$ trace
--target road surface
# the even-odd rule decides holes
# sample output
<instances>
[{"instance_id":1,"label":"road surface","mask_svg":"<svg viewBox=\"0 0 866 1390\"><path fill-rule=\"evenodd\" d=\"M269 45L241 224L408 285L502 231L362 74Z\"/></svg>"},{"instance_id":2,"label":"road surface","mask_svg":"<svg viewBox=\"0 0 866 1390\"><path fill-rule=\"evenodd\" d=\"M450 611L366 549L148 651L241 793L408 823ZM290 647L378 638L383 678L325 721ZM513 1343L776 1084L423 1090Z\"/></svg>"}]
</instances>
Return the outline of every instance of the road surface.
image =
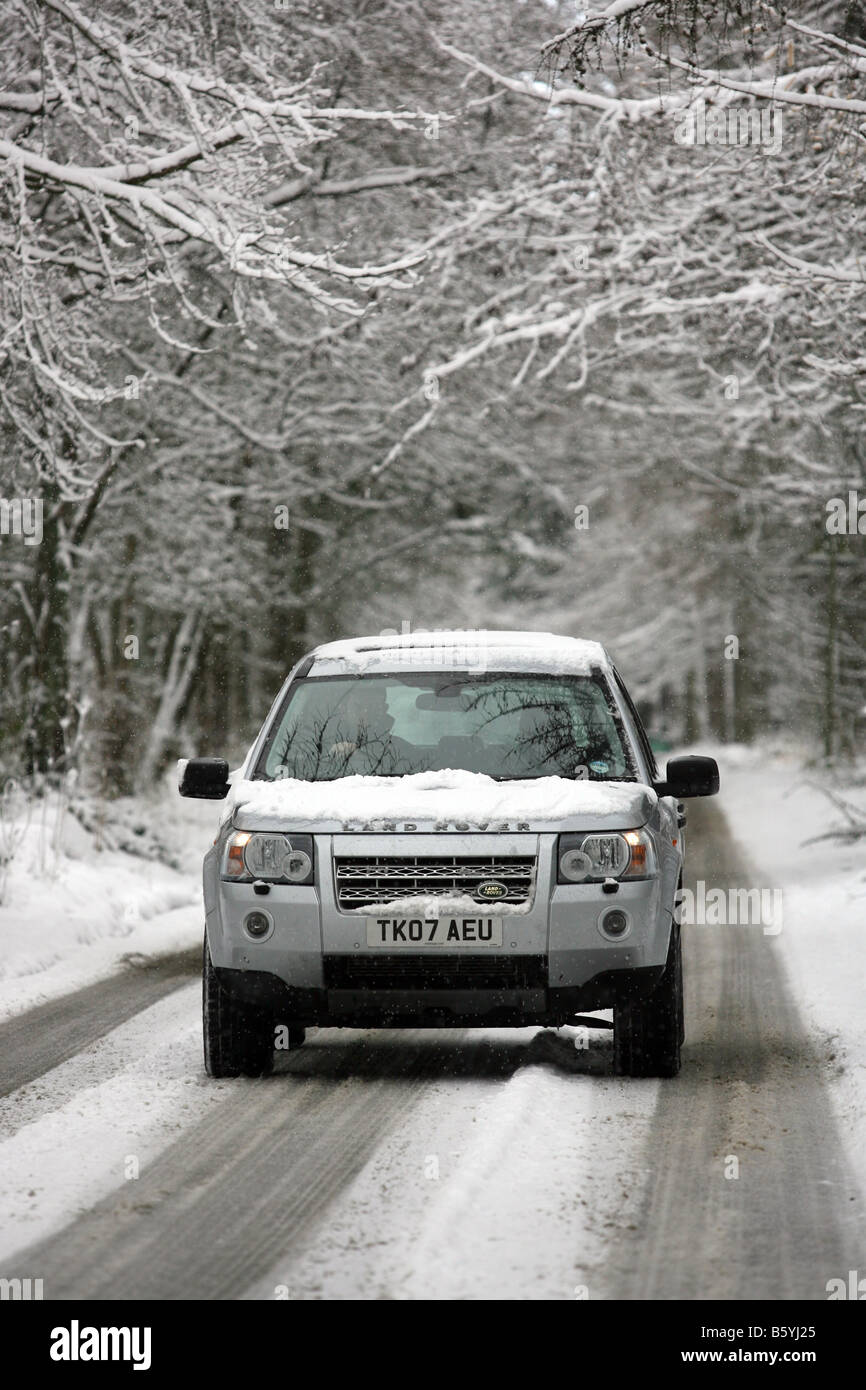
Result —
<instances>
[{"instance_id":1,"label":"road surface","mask_svg":"<svg viewBox=\"0 0 866 1390\"><path fill-rule=\"evenodd\" d=\"M53 1170L100 1161L112 1175L92 1199L73 1196L39 1240L21 1239L28 1222L20 1219L0 1256L0 1275L43 1278L46 1298L122 1299L826 1299L826 1282L859 1267L854 1233L861 1197L845 1162L827 1091L828 1063L820 1040L810 1041L786 982L780 941L756 927L684 927L687 1033L682 1074L673 1082L614 1078L609 1033L579 1030L317 1031L266 1080L210 1082L202 1075L197 1026L199 988L189 956L133 970L0 1026L2 1134L25 1138L34 1113L55 1132ZM111 1139L88 1134L88 1099L122 1073L131 1134L156 1092L135 1090L153 1047L195 1082L174 1116L171 1088L161 1099L167 1115L136 1177L122 1167L137 1143L115 1114ZM724 888L759 882L732 839L719 804L690 803L689 875ZM31 1171L3 1189L6 1204L31 1202L35 1226L52 1185L37 1151ZM76 1119L66 1147L65 1110Z\"/></svg>"}]
</instances>

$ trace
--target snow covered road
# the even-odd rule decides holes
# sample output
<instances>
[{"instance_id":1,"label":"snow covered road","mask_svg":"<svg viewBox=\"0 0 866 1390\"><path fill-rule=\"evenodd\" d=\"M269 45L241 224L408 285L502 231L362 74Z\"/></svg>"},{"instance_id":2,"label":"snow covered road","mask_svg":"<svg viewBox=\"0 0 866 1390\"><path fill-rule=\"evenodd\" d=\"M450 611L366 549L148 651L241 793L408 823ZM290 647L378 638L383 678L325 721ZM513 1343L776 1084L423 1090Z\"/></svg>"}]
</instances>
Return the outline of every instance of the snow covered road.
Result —
<instances>
[{"instance_id":1,"label":"snow covered road","mask_svg":"<svg viewBox=\"0 0 866 1390\"><path fill-rule=\"evenodd\" d=\"M181 985L200 966L200 951L196 949L190 952L130 959L123 970L109 978L39 1006L0 1024L0 1096L5 1096L57 1066Z\"/></svg>"},{"instance_id":2,"label":"snow covered road","mask_svg":"<svg viewBox=\"0 0 866 1390\"><path fill-rule=\"evenodd\" d=\"M862 1203L830 1102L827 1045L819 1029L805 1024L791 996L784 941L758 927L686 927L687 1035L682 1076L670 1083L613 1078L609 1034L593 1032L587 1049L579 1029L379 1032L319 1030L266 1081L206 1081L201 1068L197 986L163 966L133 1005L122 976L65 999L61 1014L15 1018L0 1036L6 1073L15 1088L0 1104L0 1275L43 1278L46 1298L393 1299L826 1298L827 1280L862 1266ZM759 882L715 803L691 804L689 830L690 877L720 886Z\"/></svg>"}]
</instances>

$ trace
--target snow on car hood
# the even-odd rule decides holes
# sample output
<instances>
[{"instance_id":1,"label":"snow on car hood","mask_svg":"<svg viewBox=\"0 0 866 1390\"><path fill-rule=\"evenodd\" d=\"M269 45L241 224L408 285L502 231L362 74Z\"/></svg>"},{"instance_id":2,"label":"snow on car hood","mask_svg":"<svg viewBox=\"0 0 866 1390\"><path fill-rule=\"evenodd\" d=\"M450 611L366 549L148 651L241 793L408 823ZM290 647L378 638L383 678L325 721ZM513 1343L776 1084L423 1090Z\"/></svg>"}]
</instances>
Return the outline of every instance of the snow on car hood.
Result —
<instances>
[{"instance_id":1,"label":"snow on car hood","mask_svg":"<svg viewBox=\"0 0 866 1390\"><path fill-rule=\"evenodd\" d=\"M577 781L556 776L500 782L483 774L451 769L391 777L353 775L333 781L316 782L288 779L272 781L242 780L232 786L230 808L236 829L313 829L321 831L485 831L626 829L640 827L650 818L657 803L655 791L641 783Z\"/></svg>"}]
</instances>

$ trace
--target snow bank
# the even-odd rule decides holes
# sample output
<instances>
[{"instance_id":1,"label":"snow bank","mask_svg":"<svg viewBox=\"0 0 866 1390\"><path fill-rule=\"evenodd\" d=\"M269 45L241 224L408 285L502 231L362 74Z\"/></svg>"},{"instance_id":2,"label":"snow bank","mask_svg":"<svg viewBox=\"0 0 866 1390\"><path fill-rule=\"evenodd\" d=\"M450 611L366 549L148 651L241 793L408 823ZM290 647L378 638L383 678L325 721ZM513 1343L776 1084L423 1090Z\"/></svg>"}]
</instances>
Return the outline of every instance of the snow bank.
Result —
<instances>
[{"instance_id":1,"label":"snow bank","mask_svg":"<svg viewBox=\"0 0 866 1390\"><path fill-rule=\"evenodd\" d=\"M606 783L551 777L500 782L482 773L451 769L390 777L356 775L319 783L287 778L273 782L241 780L232 789L234 824L245 829L272 827L275 823L342 829L348 824L378 827L378 823L403 822L447 824L452 829L499 829L504 821L513 830L516 822L556 823L583 818L628 829L645 823L656 802L655 793L641 784L618 782Z\"/></svg>"},{"instance_id":2,"label":"snow bank","mask_svg":"<svg viewBox=\"0 0 866 1390\"><path fill-rule=\"evenodd\" d=\"M198 946L202 937L201 860L214 837L217 819L214 804L182 802L169 782L153 798L101 803L90 801L70 810L64 798L52 795L37 800L20 793L3 821L1 848L6 858L5 874L0 867L0 1018L9 1017L110 975L128 955L154 956ZM157 854L169 855L173 863L165 863Z\"/></svg>"},{"instance_id":3,"label":"snow bank","mask_svg":"<svg viewBox=\"0 0 866 1390\"><path fill-rule=\"evenodd\" d=\"M806 772L797 751L751 752L748 757L736 749L731 759L723 748L718 750L724 809L732 832L763 883L780 885L783 891L783 925L777 941L801 1013L828 1068L832 1096L852 1167L866 1183L866 1015L863 1008L863 982L866 976L866 840L821 839L828 831L845 826L845 817L824 792L840 797L866 821L866 779L863 768L847 771L845 786L825 772Z\"/></svg>"}]
</instances>

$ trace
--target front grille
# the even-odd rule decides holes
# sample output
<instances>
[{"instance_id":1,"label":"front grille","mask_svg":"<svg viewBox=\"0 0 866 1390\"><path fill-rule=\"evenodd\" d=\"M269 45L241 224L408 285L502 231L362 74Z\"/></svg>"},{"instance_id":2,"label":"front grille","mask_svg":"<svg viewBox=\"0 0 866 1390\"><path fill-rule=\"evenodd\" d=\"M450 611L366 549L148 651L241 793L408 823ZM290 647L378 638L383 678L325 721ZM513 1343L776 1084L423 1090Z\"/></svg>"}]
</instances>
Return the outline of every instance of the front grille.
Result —
<instances>
[{"instance_id":1,"label":"front grille","mask_svg":"<svg viewBox=\"0 0 866 1390\"><path fill-rule=\"evenodd\" d=\"M513 956L500 959L456 954L431 956L409 954L377 956L337 955L324 957L324 986L330 990L399 990L414 991L443 990L521 990L547 988L547 958L543 956Z\"/></svg>"},{"instance_id":2,"label":"front grille","mask_svg":"<svg viewBox=\"0 0 866 1390\"><path fill-rule=\"evenodd\" d=\"M340 908L351 909L408 897L466 895L489 907L493 913L499 903L521 904L530 900L535 871L535 856L512 857L478 855L469 857L452 856L414 857L366 856L334 857L337 903ZM487 879L503 884L508 891L498 898L485 897L476 891Z\"/></svg>"}]
</instances>

